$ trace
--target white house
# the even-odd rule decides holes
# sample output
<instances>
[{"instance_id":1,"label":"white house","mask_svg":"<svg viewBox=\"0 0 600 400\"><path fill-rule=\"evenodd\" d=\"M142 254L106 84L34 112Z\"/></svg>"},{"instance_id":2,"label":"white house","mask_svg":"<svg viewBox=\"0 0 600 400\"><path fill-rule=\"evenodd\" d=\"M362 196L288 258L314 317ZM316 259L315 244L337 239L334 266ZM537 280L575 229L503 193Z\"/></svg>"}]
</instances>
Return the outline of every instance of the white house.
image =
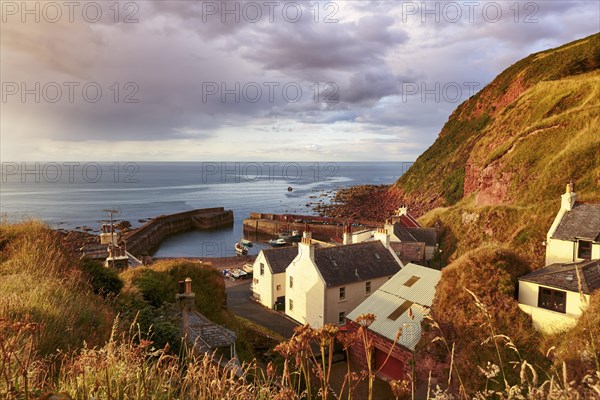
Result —
<instances>
[{"instance_id":1,"label":"white house","mask_svg":"<svg viewBox=\"0 0 600 400\"><path fill-rule=\"evenodd\" d=\"M553 332L567 329L573 325L586 307L591 293L600 288L600 204L591 204L579 203L572 183L569 183L561 199L561 207L547 234L546 253L546 266L519 278L519 308L531 315L535 326L544 332Z\"/></svg>"},{"instance_id":2,"label":"white house","mask_svg":"<svg viewBox=\"0 0 600 400\"><path fill-rule=\"evenodd\" d=\"M519 307L524 311L532 316L534 326L545 332L551 333L567 329L574 325L589 301L590 294L596 290L600 289L600 260L585 260L572 263L555 263L537 270L519 278Z\"/></svg>"},{"instance_id":3,"label":"white house","mask_svg":"<svg viewBox=\"0 0 600 400\"><path fill-rule=\"evenodd\" d=\"M310 232L306 232L298 246L298 254L286 270L286 304L285 311L288 316L303 324L308 324L314 327L320 327L328 323L344 325L348 313L356 307L402 268L402 264L390 247L389 236L381 229L374 234L377 240L340 246L319 248L311 242Z\"/></svg>"},{"instance_id":4,"label":"white house","mask_svg":"<svg viewBox=\"0 0 600 400\"><path fill-rule=\"evenodd\" d=\"M282 248L262 249L253 264L253 282L252 289L254 298L266 307L271 308L276 308L276 303L281 305L282 309L285 302L285 276L286 268L298 254L297 247L280 247Z\"/></svg>"},{"instance_id":5,"label":"white house","mask_svg":"<svg viewBox=\"0 0 600 400\"><path fill-rule=\"evenodd\" d=\"M403 263L415 262L423 264L432 259L437 249L437 231L433 228L425 228L418 226L405 226L403 220L397 219L401 217L395 215L397 222L391 223L392 218L384 226L386 233L390 235L390 242L393 250ZM357 232L351 232L350 227L347 226L343 236L343 244L358 243L373 240L375 231L369 230L365 230ZM414 219L408 219L407 214L403 214L401 218L406 218L406 223L412 222Z\"/></svg>"},{"instance_id":6,"label":"white house","mask_svg":"<svg viewBox=\"0 0 600 400\"><path fill-rule=\"evenodd\" d=\"M562 196L560 209L547 234L546 253L546 265L557 263L567 263L592 259L600 259L600 204L589 204L577 202L577 195L574 191L573 184L569 183L566 188L566 192Z\"/></svg>"},{"instance_id":7,"label":"white house","mask_svg":"<svg viewBox=\"0 0 600 400\"><path fill-rule=\"evenodd\" d=\"M388 380L404 380L410 372L409 362L412 358L412 354L421 336L421 323L431 306L436 292L436 287L441 277L441 271L410 263L403 268L351 312L347 317L347 327L349 332L355 332L359 327L357 320L360 315L370 313L374 314L376 318L369 327L367 332L373 345L373 353L374 366L380 378ZM353 362L366 369L367 361L363 343L357 342L350 347L350 356Z\"/></svg>"}]
</instances>

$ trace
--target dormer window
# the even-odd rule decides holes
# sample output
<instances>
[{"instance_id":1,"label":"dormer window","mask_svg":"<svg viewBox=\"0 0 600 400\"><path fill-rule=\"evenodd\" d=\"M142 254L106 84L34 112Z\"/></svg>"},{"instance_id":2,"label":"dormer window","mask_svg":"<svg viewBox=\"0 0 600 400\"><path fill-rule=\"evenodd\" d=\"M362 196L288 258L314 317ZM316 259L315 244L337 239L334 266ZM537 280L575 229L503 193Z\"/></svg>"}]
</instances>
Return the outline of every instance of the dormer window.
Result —
<instances>
[{"instance_id":1,"label":"dormer window","mask_svg":"<svg viewBox=\"0 0 600 400\"><path fill-rule=\"evenodd\" d=\"M580 259L591 259L592 247L592 242L590 241L585 241L579 240L578 243L578 248L577 257Z\"/></svg>"}]
</instances>

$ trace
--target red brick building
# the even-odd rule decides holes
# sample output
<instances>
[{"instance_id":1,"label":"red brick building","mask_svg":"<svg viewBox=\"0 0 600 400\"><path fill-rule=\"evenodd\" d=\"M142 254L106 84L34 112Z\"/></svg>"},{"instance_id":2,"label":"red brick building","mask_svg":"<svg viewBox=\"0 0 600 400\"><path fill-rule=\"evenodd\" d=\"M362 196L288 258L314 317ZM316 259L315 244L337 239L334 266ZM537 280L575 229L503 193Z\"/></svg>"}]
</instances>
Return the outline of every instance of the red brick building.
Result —
<instances>
[{"instance_id":1,"label":"red brick building","mask_svg":"<svg viewBox=\"0 0 600 400\"><path fill-rule=\"evenodd\" d=\"M440 271L414 264L407 264L402 270L395 275L370 296L347 316L346 325L348 332L357 332L360 328L360 316L366 314L375 314L375 320L366 328L366 334L371 347L373 368L381 380L402 380L407 378L410 371L410 361L415 348L421 336L421 322L431 305L435 292L435 288L441 276ZM361 369L367 369L367 358L363 340L354 340L350 350L351 361Z\"/></svg>"}]
</instances>

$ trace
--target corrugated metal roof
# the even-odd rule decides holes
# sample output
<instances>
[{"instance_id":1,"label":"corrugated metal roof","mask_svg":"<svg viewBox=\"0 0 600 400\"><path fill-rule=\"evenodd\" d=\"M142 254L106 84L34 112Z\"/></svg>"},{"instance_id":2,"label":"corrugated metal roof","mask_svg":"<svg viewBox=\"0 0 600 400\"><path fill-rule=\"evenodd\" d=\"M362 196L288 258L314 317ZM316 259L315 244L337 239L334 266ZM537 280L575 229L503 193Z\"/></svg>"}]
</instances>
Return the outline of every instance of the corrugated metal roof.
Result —
<instances>
[{"instance_id":1,"label":"corrugated metal roof","mask_svg":"<svg viewBox=\"0 0 600 400\"><path fill-rule=\"evenodd\" d=\"M435 294L435 288L441 277L441 272L436 270L410 263L390 279L349 314L347 318L355 321L360 314L374 313L376 318L369 329L393 341L401 328L402 334L397 343L413 351L421 336L421 321L431 305ZM410 309L400 315L395 321L388 318L391 314L407 300L414 303ZM420 277L410 288L403 284L413 276ZM413 317L411 320L409 310L412 310Z\"/></svg>"}]
</instances>

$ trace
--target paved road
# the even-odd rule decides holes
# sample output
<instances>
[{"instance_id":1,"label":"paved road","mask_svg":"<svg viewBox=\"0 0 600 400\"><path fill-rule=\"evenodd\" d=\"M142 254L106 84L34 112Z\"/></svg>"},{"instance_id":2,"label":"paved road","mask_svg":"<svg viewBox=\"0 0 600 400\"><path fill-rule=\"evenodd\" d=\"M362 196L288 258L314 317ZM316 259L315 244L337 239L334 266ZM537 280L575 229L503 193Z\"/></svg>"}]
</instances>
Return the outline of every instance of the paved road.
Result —
<instances>
[{"instance_id":1,"label":"paved road","mask_svg":"<svg viewBox=\"0 0 600 400\"><path fill-rule=\"evenodd\" d=\"M226 287L227 299L227 306L233 313L278 333L287 338L291 338L293 334L293 330L298 324L292 321L279 312L270 310L251 300L250 279L246 282L235 286Z\"/></svg>"}]
</instances>

